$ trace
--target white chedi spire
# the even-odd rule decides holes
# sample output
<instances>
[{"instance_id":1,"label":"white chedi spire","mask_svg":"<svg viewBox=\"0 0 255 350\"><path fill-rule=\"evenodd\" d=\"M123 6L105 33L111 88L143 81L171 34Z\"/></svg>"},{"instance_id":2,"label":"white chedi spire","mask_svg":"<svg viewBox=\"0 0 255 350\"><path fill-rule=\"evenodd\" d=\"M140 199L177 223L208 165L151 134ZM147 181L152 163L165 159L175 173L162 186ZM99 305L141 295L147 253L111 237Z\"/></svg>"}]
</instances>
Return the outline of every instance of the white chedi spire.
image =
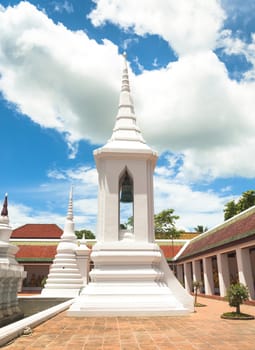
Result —
<instances>
[{"instance_id":1,"label":"white chedi spire","mask_svg":"<svg viewBox=\"0 0 255 350\"><path fill-rule=\"evenodd\" d=\"M8 197L6 193L2 209L0 212L0 278L1 282L0 295L0 324L3 325L8 324L14 322L22 317L23 315L19 307L18 302L17 294L22 284L23 279L27 276L23 266L18 264L15 258L15 255L19 250L18 246L16 246L10 243L10 237L12 233L12 229L9 224L8 209Z\"/></svg>"},{"instance_id":2,"label":"white chedi spire","mask_svg":"<svg viewBox=\"0 0 255 350\"><path fill-rule=\"evenodd\" d=\"M69 201L67 215L67 220L73 220L73 187L72 185L70 190L69 197Z\"/></svg>"},{"instance_id":3,"label":"white chedi spire","mask_svg":"<svg viewBox=\"0 0 255 350\"><path fill-rule=\"evenodd\" d=\"M10 237L12 233L12 229L9 224L8 207L8 195L6 192L2 208L0 215L0 240L5 242L9 242Z\"/></svg>"},{"instance_id":4,"label":"white chedi spire","mask_svg":"<svg viewBox=\"0 0 255 350\"><path fill-rule=\"evenodd\" d=\"M4 262L6 261L13 264L17 264L16 260L15 259L15 255L19 249L17 248L19 247L10 244L10 237L12 233L12 229L9 222L8 211L8 195L6 192L1 212L0 213L0 262Z\"/></svg>"},{"instance_id":5,"label":"white chedi spire","mask_svg":"<svg viewBox=\"0 0 255 350\"><path fill-rule=\"evenodd\" d=\"M75 244L75 247L77 243L77 239L76 237L74 228L75 226L73 219L73 186L71 186L69 197L68 207L66 219L64 229L64 231L61 237L62 242L67 242ZM57 250L61 249L61 245L59 245Z\"/></svg>"},{"instance_id":6,"label":"white chedi spire","mask_svg":"<svg viewBox=\"0 0 255 350\"><path fill-rule=\"evenodd\" d=\"M83 285L83 281L77 262L77 257L75 252L77 248L77 241L74 230L73 211L73 190L71 186L69 198L68 210L65 223L64 230L57 248L57 253L51 266L49 274L44 288L42 291L41 295L48 297L52 296L57 297L74 297L78 295L80 290Z\"/></svg>"},{"instance_id":7,"label":"white chedi spire","mask_svg":"<svg viewBox=\"0 0 255 350\"><path fill-rule=\"evenodd\" d=\"M140 130L136 123L136 119L132 97L130 91L129 78L128 74L128 70L125 52L123 55L124 59L124 63L122 77L122 83L119 101L118 111L115 124L110 142L113 141L134 141L138 142L145 143Z\"/></svg>"},{"instance_id":8,"label":"white chedi spire","mask_svg":"<svg viewBox=\"0 0 255 350\"><path fill-rule=\"evenodd\" d=\"M0 220L0 225L9 225L8 208L8 195L6 192L5 196L2 209L1 211Z\"/></svg>"}]
</instances>

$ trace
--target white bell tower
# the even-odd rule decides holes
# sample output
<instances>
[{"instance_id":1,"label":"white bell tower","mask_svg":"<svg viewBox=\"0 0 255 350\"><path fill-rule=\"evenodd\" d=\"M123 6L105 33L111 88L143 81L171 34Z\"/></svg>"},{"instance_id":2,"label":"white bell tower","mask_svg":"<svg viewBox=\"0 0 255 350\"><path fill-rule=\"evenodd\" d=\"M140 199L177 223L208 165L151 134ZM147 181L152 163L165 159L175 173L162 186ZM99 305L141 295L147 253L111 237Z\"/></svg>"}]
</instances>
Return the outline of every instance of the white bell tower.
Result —
<instances>
[{"instance_id":1,"label":"white bell tower","mask_svg":"<svg viewBox=\"0 0 255 350\"><path fill-rule=\"evenodd\" d=\"M130 91L126 59L124 55L124 66L118 111L115 124L111 138L103 147L94 151L94 155L98 172L99 181L97 242L92 250L91 258L94 263L94 267L90 273L90 282L73 304L68 311L68 316L108 316L115 315L120 316L129 315L133 316L144 315L178 315L193 312L193 299L179 283L169 268L163 254L158 246L154 241L154 230L153 219L154 215L153 194L153 174L158 154L146 144L137 125ZM133 222L133 229L123 230L120 222L122 202L127 202L132 206Z\"/></svg>"},{"instance_id":2,"label":"white bell tower","mask_svg":"<svg viewBox=\"0 0 255 350\"><path fill-rule=\"evenodd\" d=\"M154 242L153 215L154 210L153 199L153 173L157 158L157 153L146 144L136 123L136 118L134 111L133 102L130 93L127 64L125 59L122 80L122 85L117 116L111 139L102 148L98 149L94 152L99 178L99 198L97 239L101 242L119 241L128 235L122 235L120 224L120 220L121 188L126 175L128 176L133 197L132 203L133 207L133 234L128 236L135 241Z\"/></svg>"}]
</instances>

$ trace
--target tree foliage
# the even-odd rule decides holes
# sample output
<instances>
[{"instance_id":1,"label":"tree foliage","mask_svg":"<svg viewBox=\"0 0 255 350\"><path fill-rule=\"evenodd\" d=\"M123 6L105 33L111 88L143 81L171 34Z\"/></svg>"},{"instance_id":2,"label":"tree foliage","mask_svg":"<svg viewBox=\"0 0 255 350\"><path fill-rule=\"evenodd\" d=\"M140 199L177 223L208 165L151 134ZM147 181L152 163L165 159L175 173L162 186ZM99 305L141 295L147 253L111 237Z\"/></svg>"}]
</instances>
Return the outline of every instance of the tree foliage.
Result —
<instances>
[{"instance_id":1,"label":"tree foliage","mask_svg":"<svg viewBox=\"0 0 255 350\"><path fill-rule=\"evenodd\" d=\"M205 232L209 230L208 229L206 226L200 225L196 225L198 226L194 227L195 232L200 233L200 234Z\"/></svg>"},{"instance_id":2,"label":"tree foliage","mask_svg":"<svg viewBox=\"0 0 255 350\"><path fill-rule=\"evenodd\" d=\"M233 200L231 200L231 201L226 204L225 203L224 214L224 220L228 220L229 219L237 214L237 210L235 201Z\"/></svg>"},{"instance_id":3,"label":"tree foliage","mask_svg":"<svg viewBox=\"0 0 255 350\"><path fill-rule=\"evenodd\" d=\"M249 190L247 191L242 193L242 195L238 201L236 202L233 200L225 204L224 213L224 219L227 220L234 216L251 207L255 205L255 191L253 190Z\"/></svg>"},{"instance_id":4,"label":"tree foliage","mask_svg":"<svg viewBox=\"0 0 255 350\"><path fill-rule=\"evenodd\" d=\"M180 235L183 231L177 229L175 225L176 220L178 220L180 216L174 215L174 209L166 209L157 214L154 215L154 217L155 237L158 239L176 239L180 237ZM133 216L131 216L125 224L125 228L132 227L133 227Z\"/></svg>"},{"instance_id":5,"label":"tree foliage","mask_svg":"<svg viewBox=\"0 0 255 350\"><path fill-rule=\"evenodd\" d=\"M228 301L230 306L236 307L236 313L240 314L240 305L249 298L249 294L248 287L240 283L234 283L236 284L231 284L227 291L227 297L226 297Z\"/></svg>"},{"instance_id":6,"label":"tree foliage","mask_svg":"<svg viewBox=\"0 0 255 350\"><path fill-rule=\"evenodd\" d=\"M84 229L82 230L78 230L80 231L76 230L75 233L75 234L78 239L82 239L85 235L85 239L95 239L95 236L93 232L89 230Z\"/></svg>"},{"instance_id":7,"label":"tree foliage","mask_svg":"<svg viewBox=\"0 0 255 350\"><path fill-rule=\"evenodd\" d=\"M154 215L155 234L156 238L165 239L175 239L179 238L182 231L178 230L177 229L175 225L176 220L178 220L180 216L174 215L174 209L166 209L157 214Z\"/></svg>"}]
</instances>

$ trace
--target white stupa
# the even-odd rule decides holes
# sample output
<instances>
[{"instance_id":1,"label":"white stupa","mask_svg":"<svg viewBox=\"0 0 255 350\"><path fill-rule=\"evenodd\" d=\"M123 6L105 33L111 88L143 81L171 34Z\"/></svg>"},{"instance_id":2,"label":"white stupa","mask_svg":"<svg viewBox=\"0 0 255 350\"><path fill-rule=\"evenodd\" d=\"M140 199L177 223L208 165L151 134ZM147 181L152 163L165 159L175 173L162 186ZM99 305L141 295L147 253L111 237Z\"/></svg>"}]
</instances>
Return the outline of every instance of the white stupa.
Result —
<instances>
[{"instance_id":1,"label":"white stupa","mask_svg":"<svg viewBox=\"0 0 255 350\"><path fill-rule=\"evenodd\" d=\"M9 223L8 210L8 203L7 194L6 194L0 216L0 327L7 324L15 321L18 319L23 317L23 314L19 308L17 294L21 289L23 279L27 276L23 266L18 264L15 258L15 255L19 249L18 247L13 245L9 242L12 231L12 229Z\"/></svg>"},{"instance_id":2,"label":"white stupa","mask_svg":"<svg viewBox=\"0 0 255 350\"><path fill-rule=\"evenodd\" d=\"M108 316L115 315L119 316L158 315L180 315L187 314L193 311L193 299L181 285L170 270L163 254L158 246L154 241L154 227L153 220L154 216L153 193L153 174L158 154L146 144L137 125L133 104L130 93L127 64L125 58L118 112L111 139L105 145L94 152L99 179L97 241L92 250L91 258L95 264L90 274L91 281L74 302L66 314L70 316ZM134 225L132 230L122 230L120 223L121 201L126 201L132 204Z\"/></svg>"},{"instance_id":3,"label":"white stupa","mask_svg":"<svg viewBox=\"0 0 255 350\"><path fill-rule=\"evenodd\" d=\"M83 279L80 272L77 262L77 257L75 253L77 246L77 239L74 232L73 209L72 189L71 188L69 199L69 203L67 215L64 230L57 248L57 253L51 266L49 274L44 287L41 293L41 296L48 297L74 297L78 295L83 285Z\"/></svg>"}]
</instances>

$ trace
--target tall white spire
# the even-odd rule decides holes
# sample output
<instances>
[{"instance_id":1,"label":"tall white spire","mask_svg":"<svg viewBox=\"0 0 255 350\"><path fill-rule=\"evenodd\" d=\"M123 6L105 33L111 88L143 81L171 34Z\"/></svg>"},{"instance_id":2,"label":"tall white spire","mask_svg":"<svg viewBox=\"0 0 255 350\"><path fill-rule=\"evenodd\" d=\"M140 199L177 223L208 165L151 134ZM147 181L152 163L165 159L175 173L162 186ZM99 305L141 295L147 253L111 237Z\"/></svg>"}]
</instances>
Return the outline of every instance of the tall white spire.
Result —
<instances>
[{"instance_id":1,"label":"tall white spire","mask_svg":"<svg viewBox=\"0 0 255 350\"><path fill-rule=\"evenodd\" d=\"M125 52L123 55L124 61L122 77L122 83L119 101L118 111L115 124L110 142L113 141L134 141L138 142L145 143L140 130L136 123L136 117L134 111L134 107L132 97L130 91L129 78L128 74L128 70Z\"/></svg>"},{"instance_id":2,"label":"tall white spire","mask_svg":"<svg viewBox=\"0 0 255 350\"><path fill-rule=\"evenodd\" d=\"M69 197L69 201L67 215L67 220L73 220L73 187L72 185L70 190Z\"/></svg>"}]
</instances>

